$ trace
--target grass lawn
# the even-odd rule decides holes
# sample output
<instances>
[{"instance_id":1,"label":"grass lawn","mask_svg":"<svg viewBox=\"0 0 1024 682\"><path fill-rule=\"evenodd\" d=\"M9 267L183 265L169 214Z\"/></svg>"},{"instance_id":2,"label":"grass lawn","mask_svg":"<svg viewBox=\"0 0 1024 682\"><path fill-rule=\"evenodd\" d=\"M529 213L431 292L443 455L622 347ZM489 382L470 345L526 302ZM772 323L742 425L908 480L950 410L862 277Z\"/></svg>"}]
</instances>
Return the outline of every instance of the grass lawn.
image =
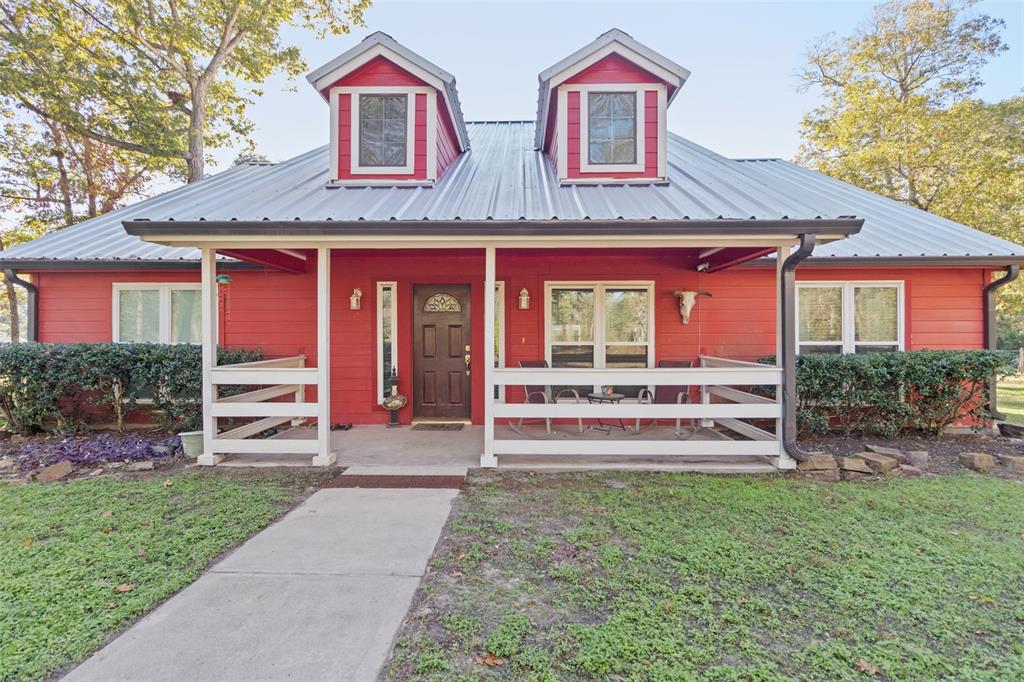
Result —
<instances>
[{"instance_id":1,"label":"grass lawn","mask_svg":"<svg viewBox=\"0 0 1024 682\"><path fill-rule=\"evenodd\" d=\"M580 680L963 679L1024 679L1024 484L972 474L827 484L778 477L736 478L662 474L598 474L553 476L481 473L472 476L455 509L399 639L386 675L389 680Z\"/></svg>"},{"instance_id":2,"label":"grass lawn","mask_svg":"<svg viewBox=\"0 0 1024 682\"><path fill-rule=\"evenodd\" d=\"M997 389L997 405L1007 415L1008 421L1019 424L1024 424L1024 377L1018 375L1005 378L999 382Z\"/></svg>"},{"instance_id":3,"label":"grass lawn","mask_svg":"<svg viewBox=\"0 0 1024 682\"><path fill-rule=\"evenodd\" d=\"M184 473L130 480L108 477L75 480L66 484L0 484L0 681L39 679L88 655L100 645L107 635L120 629L182 587L196 579L212 558L255 533L293 505L296 498L305 494L312 474L266 474L228 477L219 473Z\"/></svg>"}]
</instances>

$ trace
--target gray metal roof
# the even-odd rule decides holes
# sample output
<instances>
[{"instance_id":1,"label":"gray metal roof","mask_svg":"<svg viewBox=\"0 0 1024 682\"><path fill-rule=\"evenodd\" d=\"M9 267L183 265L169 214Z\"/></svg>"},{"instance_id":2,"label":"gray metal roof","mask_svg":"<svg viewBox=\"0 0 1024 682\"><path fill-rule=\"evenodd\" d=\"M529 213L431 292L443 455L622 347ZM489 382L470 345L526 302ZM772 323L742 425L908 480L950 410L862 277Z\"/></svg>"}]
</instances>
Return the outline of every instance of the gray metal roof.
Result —
<instances>
[{"instance_id":1,"label":"gray metal roof","mask_svg":"<svg viewBox=\"0 0 1024 682\"><path fill-rule=\"evenodd\" d=\"M433 187L328 187L327 147L321 147L279 164L238 166L197 183L170 191L0 253L0 263L49 259L89 261L186 261L199 259L196 249L167 247L144 242L124 232L122 220L283 221L585 221L647 220L670 221L736 219L834 219L853 216L866 219L860 234L816 248L815 258L996 257L1024 260L1023 247L868 192L782 160L730 160L672 133L668 140L668 183L654 185L560 186L547 159L533 148L533 122L491 122L468 124L472 145Z\"/></svg>"},{"instance_id":2,"label":"gray metal roof","mask_svg":"<svg viewBox=\"0 0 1024 682\"><path fill-rule=\"evenodd\" d=\"M455 128L464 149L469 147L469 141L454 76L448 72L399 43L386 33L378 31L366 37L355 46L307 74L307 81L314 85L316 81L375 46L382 45L436 77L444 83L446 94L452 106Z\"/></svg>"},{"instance_id":3,"label":"gray metal roof","mask_svg":"<svg viewBox=\"0 0 1024 682\"><path fill-rule=\"evenodd\" d=\"M668 58L638 42L622 30L614 28L599 36L593 41L540 73L538 77L539 82L537 116L537 125L535 133L535 146L539 149L543 147L550 97L551 79L563 71L610 44L617 43L640 55L679 78L678 86L670 93L669 105L690 75L690 71Z\"/></svg>"}]
</instances>

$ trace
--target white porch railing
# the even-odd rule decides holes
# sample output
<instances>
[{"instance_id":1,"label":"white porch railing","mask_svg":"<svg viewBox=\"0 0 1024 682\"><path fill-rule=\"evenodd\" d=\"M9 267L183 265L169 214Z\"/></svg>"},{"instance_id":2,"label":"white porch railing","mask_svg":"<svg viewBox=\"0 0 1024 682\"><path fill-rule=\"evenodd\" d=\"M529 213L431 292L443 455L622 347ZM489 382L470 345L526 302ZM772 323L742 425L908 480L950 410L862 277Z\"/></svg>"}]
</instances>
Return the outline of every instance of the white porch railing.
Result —
<instances>
[{"instance_id":1,"label":"white porch railing","mask_svg":"<svg viewBox=\"0 0 1024 682\"><path fill-rule=\"evenodd\" d=\"M756 363L708 356L701 358L701 366L693 368L611 369L554 368L528 369L496 369L492 372L497 386L577 386L581 385L644 386L698 386L702 397L700 403L662 404L624 401L618 404L591 404L587 402L532 403L518 402L494 403L492 429L498 420L539 419L570 420L624 420L629 419L698 420L704 428L719 426L745 438L737 441L727 437L701 438L699 432L692 438L680 439L669 429L665 438L611 438L607 439L573 438L575 423L563 430L566 437L549 439L493 438L493 455L580 455L634 457L667 456L772 456L780 468L790 468L793 462L785 454L782 443L780 390L773 399L746 391L749 386L781 386L782 368ZM775 434L749 423L753 419L776 420Z\"/></svg>"},{"instance_id":2,"label":"white porch railing","mask_svg":"<svg viewBox=\"0 0 1024 682\"><path fill-rule=\"evenodd\" d=\"M212 418L255 418L252 422L215 434L213 441L213 454L262 453L303 454L317 454L317 439L257 439L251 437L285 423L294 422L317 416L318 403L305 401L305 386L318 383L317 368L306 368L304 354L290 357L219 366L211 369L214 398L210 411ZM222 397L217 396L218 387L225 385L249 385L262 387L240 394ZM276 400L293 395L293 402Z\"/></svg>"}]
</instances>

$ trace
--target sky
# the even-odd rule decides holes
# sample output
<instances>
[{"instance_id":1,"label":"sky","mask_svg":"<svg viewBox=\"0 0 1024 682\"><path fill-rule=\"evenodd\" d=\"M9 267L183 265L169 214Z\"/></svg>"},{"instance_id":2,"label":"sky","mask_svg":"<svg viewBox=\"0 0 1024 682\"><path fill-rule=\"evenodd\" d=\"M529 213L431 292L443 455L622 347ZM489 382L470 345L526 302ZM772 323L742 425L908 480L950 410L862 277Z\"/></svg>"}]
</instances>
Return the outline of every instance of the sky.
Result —
<instances>
[{"instance_id":1,"label":"sky","mask_svg":"<svg viewBox=\"0 0 1024 682\"><path fill-rule=\"evenodd\" d=\"M669 109L669 129L717 152L734 158L793 157L799 147L799 121L818 101L817 92L799 92L799 74L807 47L816 37L832 32L845 36L871 16L872 2L632 2L625 0L610 2L453 2L376 0L365 16L366 26L347 35L319 40L310 31L288 28L282 37L289 44L298 45L311 70L358 43L366 35L379 29L455 76L466 120L533 120L537 102L537 74L614 26L690 70L691 76ZM253 137L257 151L276 161L285 160L328 141L328 106L305 80L273 77L248 113L257 127ZM1011 49L989 63L983 73L985 85L977 94L990 102L1021 93L1024 88L1024 0L981 2L975 9L1006 21L1003 38ZM229 166L238 149L215 150L216 170Z\"/></svg>"}]
</instances>

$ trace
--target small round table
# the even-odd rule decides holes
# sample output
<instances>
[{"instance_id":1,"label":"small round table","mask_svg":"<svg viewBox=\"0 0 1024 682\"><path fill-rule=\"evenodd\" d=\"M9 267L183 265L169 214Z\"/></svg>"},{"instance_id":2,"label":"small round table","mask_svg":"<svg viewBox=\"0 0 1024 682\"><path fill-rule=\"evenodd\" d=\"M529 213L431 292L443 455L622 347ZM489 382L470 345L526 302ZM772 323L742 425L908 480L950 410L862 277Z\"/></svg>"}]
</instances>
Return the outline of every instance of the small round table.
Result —
<instances>
[{"instance_id":1,"label":"small round table","mask_svg":"<svg viewBox=\"0 0 1024 682\"><path fill-rule=\"evenodd\" d=\"M594 392L587 395L588 402L591 404L618 404L625 398L624 394L616 393L607 394L598 392ZM597 420L597 426L589 427L595 430L603 430L610 434L611 430L616 425L605 425L599 417ZM617 428L621 428L624 432L628 430L621 417L618 420L618 424Z\"/></svg>"}]
</instances>

